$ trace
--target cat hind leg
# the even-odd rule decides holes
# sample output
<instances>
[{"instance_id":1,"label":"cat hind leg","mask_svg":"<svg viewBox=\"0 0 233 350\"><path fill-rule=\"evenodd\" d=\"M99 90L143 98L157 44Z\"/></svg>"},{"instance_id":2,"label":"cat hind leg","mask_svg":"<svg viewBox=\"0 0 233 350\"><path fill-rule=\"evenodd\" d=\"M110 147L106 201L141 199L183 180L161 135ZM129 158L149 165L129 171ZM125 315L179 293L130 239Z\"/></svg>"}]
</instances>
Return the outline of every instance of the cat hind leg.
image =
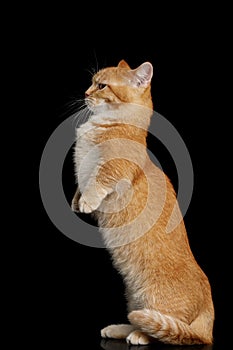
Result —
<instances>
[{"instance_id":1,"label":"cat hind leg","mask_svg":"<svg viewBox=\"0 0 233 350\"><path fill-rule=\"evenodd\" d=\"M176 318L171 316L165 315L155 310L144 309L142 310L132 311L128 316L130 323L136 328L134 329L139 329L146 334L165 343L172 344L182 345L203 344L212 344L212 336L209 330L207 331L202 331L195 326L195 322L193 322L193 326L186 323ZM202 324L204 322L202 319Z\"/></svg>"}]
</instances>

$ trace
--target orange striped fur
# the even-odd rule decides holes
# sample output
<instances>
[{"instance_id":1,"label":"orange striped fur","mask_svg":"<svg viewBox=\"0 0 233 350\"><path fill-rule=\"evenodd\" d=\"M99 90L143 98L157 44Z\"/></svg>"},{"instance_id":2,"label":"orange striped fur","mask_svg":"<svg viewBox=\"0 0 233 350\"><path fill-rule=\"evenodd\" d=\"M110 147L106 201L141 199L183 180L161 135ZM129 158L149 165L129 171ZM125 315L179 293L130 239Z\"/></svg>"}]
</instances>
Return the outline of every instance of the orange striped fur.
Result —
<instances>
[{"instance_id":1,"label":"orange striped fur","mask_svg":"<svg viewBox=\"0 0 233 350\"><path fill-rule=\"evenodd\" d=\"M169 234L166 229L176 202L176 194L170 181L164 173L152 163L147 153L146 144L147 131L152 113L151 82L153 68L149 61L132 70L125 61L121 61L117 67L109 67L101 70L94 75L91 87L86 92L86 103L93 113L89 120L77 129L77 140L75 148L75 163L78 188L72 203L72 209L78 212L91 213L97 218L104 241L113 258L113 263L125 281L130 325L111 325L101 331L102 337L117 338L125 338L129 344L147 344L157 340L171 344L211 344L214 318L214 310L209 282L206 276L197 263L191 251L184 223L178 207L174 216L177 223Z\"/></svg>"}]
</instances>

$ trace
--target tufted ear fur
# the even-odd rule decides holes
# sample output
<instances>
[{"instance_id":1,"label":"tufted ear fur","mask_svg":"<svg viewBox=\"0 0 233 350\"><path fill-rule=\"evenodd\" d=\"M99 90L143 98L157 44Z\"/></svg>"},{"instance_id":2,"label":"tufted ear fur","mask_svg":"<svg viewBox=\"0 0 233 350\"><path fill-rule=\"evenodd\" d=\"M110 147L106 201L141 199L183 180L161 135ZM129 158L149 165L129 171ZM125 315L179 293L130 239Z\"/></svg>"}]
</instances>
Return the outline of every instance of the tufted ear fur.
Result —
<instances>
[{"instance_id":1,"label":"tufted ear fur","mask_svg":"<svg viewBox=\"0 0 233 350\"><path fill-rule=\"evenodd\" d=\"M153 74L153 67L151 63L150 62L146 62L142 64L137 68L131 71L132 77L131 84L136 87L146 87L150 84Z\"/></svg>"},{"instance_id":2,"label":"tufted ear fur","mask_svg":"<svg viewBox=\"0 0 233 350\"><path fill-rule=\"evenodd\" d=\"M118 65L118 67L123 68L131 69L130 68L130 67L125 60L121 60Z\"/></svg>"}]
</instances>

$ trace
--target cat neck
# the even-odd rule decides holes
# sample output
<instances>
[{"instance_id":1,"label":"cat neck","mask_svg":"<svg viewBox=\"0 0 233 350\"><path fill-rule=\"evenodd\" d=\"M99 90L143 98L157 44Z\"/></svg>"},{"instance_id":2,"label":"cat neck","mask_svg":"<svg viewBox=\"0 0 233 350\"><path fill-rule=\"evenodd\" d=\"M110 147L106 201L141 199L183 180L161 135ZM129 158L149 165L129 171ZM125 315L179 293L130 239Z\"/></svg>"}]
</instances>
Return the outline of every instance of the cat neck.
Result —
<instances>
[{"instance_id":1,"label":"cat neck","mask_svg":"<svg viewBox=\"0 0 233 350\"><path fill-rule=\"evenodd\" d=\"M109 107L108 105L105 106L101 106L95 110L93 115L89 119L91 123L105 124L109 124L109 125L118 123L123 124L129 124L147 130L149 126L151 117L153 113L153 110L147 107L141 105L124 103L124 104L113 104Z\"/></svg>"}]
</instances>

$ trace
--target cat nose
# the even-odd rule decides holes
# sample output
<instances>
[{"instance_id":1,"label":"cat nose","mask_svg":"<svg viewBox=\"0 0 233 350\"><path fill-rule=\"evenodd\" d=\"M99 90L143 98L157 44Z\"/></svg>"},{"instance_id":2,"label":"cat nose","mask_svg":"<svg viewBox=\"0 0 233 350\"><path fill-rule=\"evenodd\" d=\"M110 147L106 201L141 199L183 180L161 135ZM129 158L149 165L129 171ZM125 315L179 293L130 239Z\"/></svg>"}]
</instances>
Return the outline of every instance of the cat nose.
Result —
<instances>
[{"instance_id":1,"label":"cat nose","mask_svg":"<svg viewBox=\"0 0 233 350\"><path fill-rule=\"evenodd\" d=\"M85 97L87 98L90 94L89 95L88 91L85 92Z\"/></svg>"}]
</instances>

